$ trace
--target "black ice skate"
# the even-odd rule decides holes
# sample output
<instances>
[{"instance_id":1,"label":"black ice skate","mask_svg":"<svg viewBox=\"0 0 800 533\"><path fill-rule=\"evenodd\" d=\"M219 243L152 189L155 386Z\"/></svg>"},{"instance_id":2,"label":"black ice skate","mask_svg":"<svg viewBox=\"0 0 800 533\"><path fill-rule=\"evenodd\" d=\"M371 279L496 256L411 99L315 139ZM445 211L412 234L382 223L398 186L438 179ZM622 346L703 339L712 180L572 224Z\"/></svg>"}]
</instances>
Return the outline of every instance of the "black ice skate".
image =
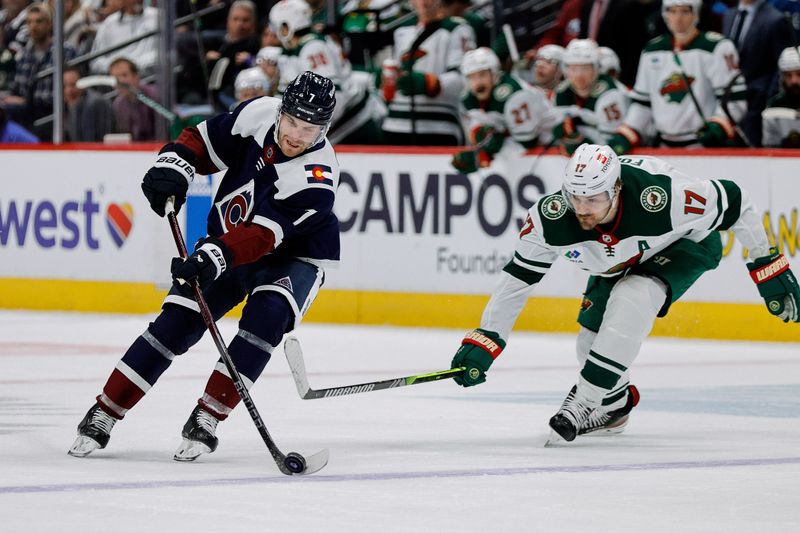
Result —
<instances>
[{"instance_id":1,"label":"black ice skate","mask_svg":"<svg viewBox=\"0 0 800 533\"><path fill-rule=\"evenodd\" d=\"M187 462L193 461L202 454L214 452L218 445L218 439L215 435L215 431L219 420L198 405L195 407L183 428L182 433L183 441L175 453L174 460Z\"/></svg>"},{"instance_id":2,"label":"black ice skate","mask_svg":"<svg viewBox=\"0 0 800 533\"><path fill-rule=\"evenodd\" d=\"M573 441L577 435L579 430L586 422L596 407L590 405L581 398L576 397L577 386L573 386L558 412L549 420L549 425L556 434L566 441ZM553 442L552 436L548 443Z\"/></svg>"},{"instance_id":3,"label":"black ice skate","mask_svg":"<svg viewBox=\"0 0 800 533\"><path fill-rule=\"evenodd\" d=\"M95 404L87 413L78 426L78 436L68 452L69 455L76 457L84 457L88 455L96 449L101 449L105 448L110 438L110 433L117 420L109 415L100 408L99 404Z\"/></svg>"},{"instance_id":4,"label":"black ice skate","mask_svg":"<svg viewBox=\"0 0 800 533\"><path fill-rule=\"evenodd\" d=\"M590 434L595 435L605 435L618 434L624 431L624 429L629 419L629 415L633 408L638 404L640 396L637 388L633 385L628 385L627 395L622 399L624 402L620 408L613 404L607 407L601 407L592 412L588 419L580 428L578 435Z\"/></svg>"}]
</instances>

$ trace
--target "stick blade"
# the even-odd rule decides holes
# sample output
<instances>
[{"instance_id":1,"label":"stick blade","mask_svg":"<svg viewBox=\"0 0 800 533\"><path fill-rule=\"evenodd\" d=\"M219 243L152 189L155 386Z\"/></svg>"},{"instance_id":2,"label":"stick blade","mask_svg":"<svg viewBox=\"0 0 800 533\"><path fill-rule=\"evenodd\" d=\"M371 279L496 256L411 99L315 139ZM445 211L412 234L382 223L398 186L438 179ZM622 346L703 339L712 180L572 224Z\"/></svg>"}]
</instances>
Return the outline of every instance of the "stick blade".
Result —
<instances>
[{"instance_id":1,"label":"stick blade","mask_svg":"<svg viewBox=\"0 0 800 533\"><path fill-rule=\"evenodd\" d=\"M304 471L297 475L309 475L317 472L326 466L329 460L329 450L326 448L314 454L305 457L306 467Z\"/></svg>"},{"instance_id":2,"label":"stick blade","mask_svg":"<svg viewBox=\"0 0 800 533\"><path fill-rule=\"evenodd\" d=\"M298 339L292 336L288 336L284 343L284 352L299 396L305 399L310 390L305 367L302 350Z\"/></svg>"}]
</instances>

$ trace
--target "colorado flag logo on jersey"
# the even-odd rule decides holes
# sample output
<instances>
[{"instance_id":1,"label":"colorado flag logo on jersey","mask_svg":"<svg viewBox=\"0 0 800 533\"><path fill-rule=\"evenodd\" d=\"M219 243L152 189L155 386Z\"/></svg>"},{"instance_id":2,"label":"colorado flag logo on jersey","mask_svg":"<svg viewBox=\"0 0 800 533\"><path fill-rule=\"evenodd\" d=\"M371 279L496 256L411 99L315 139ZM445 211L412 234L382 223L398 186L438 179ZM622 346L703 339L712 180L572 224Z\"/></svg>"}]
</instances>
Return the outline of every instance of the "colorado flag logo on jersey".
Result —
<instances>
[{"instance_id":1,"label":"colorado flag logo on jersey","mask_svg":"<svg viewBox=\"0 0 800 533\"><path fill-rule=\"evenodd\" d=\"M325 165L315 164L304 166L306 177L309 184L319 184L333 186L332 171L331 167Z\"/></svg>"}]
</instances>

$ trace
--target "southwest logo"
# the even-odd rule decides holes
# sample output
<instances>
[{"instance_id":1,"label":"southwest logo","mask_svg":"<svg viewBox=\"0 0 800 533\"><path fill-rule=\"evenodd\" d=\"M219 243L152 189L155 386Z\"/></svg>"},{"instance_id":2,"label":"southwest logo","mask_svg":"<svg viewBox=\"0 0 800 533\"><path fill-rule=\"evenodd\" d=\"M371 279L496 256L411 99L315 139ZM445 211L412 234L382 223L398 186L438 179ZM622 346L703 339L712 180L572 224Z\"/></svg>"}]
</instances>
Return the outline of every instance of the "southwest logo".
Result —
<instances>
[{"instance_id":1,"label":"southwest logo","mask_svg":"<svg viewBox=\"0 0 800 533\"><path fill-rule=\"evenodd\" d=\"M102 223L103 205L97 200L92 189L87 189L82 197L56 201L48 199L34 200L11 200L0 203L0 247L35 247L46 249L57 248L65 250L71 250L82 247L91 250L100 250L102 239L97 230ZM131 233L133 226L133 210L129 204L109 203L105 210L106 225L110 235L117 247L121 247Z\"/></svg>"},{"instance_id":2,"label":"southwest logo","mask_svg":"<svg viewBox=\"0 0 800 533\"><path fill-rule=\"evenodd\" d=\"M109 232L114 242L118 248L122 247L131 232L133 225L133 211L132 206L128 203L119 204L111 203L106 210L106 221Z\"/></svg>"}]
</instances>

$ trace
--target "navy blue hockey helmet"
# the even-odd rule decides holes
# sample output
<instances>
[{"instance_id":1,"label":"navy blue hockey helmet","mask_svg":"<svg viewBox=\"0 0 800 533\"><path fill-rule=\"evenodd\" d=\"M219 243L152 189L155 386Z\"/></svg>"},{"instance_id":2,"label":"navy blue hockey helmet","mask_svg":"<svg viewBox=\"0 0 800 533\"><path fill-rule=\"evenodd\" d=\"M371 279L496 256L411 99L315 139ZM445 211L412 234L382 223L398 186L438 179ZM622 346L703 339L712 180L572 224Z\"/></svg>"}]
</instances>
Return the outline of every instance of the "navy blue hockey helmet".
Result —
<instances>
[{"instance_id":1,"label":"navy blue hockey helmet","mask_svg":"<svg viewBox=\"0 0 800 533\"><path fill-rule=\"evenodd\" d=\"M310 71L306 71L293 80L286 88L283 95L280 111L309 123L322 126L327 126L331 120L336 102L334 84L330 79Z\"/></svg>"}]
</instances>

